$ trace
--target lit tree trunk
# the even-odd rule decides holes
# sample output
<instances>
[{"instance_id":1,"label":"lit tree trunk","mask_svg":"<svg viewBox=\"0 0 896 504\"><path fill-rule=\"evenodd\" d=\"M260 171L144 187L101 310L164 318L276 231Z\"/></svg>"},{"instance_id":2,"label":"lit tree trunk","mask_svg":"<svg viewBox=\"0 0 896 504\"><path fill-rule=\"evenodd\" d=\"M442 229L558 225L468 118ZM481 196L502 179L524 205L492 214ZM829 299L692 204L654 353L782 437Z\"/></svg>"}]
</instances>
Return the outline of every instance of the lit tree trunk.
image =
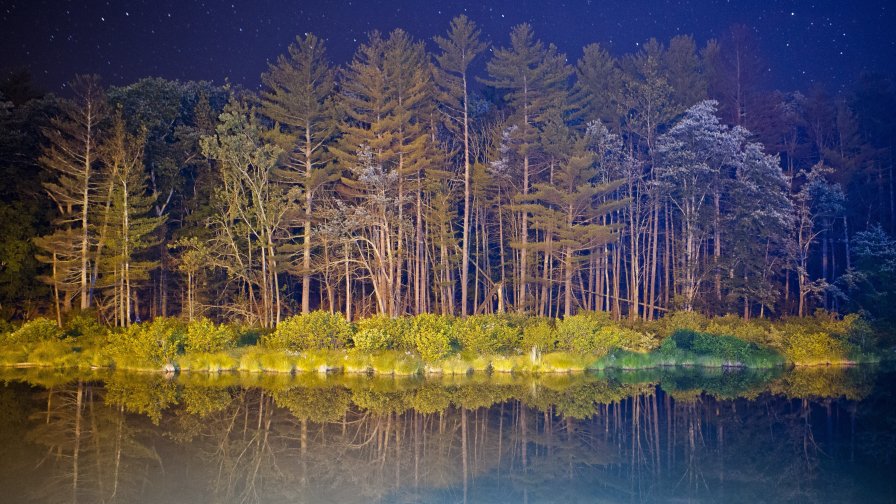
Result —
<instances>
[{"instance_id":1,"label":"lit tree trunk","mask_svg":"<svg viewBox=\"0 0 896 504\"><path fill-rule=\"evenodd\" d=\"M122 191L123 203L122 207L123 211L122 220L122 254L123 264L124 298L123 300L126 305L124 326L129 326L132 319L131 307L130 274L130 243L129 200L129 190L127 177L122 177Z\"/></svg>"},{"instance_id":2,"label":"lit tree trunk","mask_svg":"<svg viewBox=\"0 0 896 504\"><path fill-rule=\"evenodd\" d=\"M713 254L714 262L713 266L714 270L715 295L717 306L721 305L722 298L720 260L721 262L721 208L720 204L721 196L717 186L714 195L714 220L713 225L714 229L713 234L714 247Z\"/></svg>"},{"instance_id":3,"label":"lit tree trunk","mask_svg":"<svg viewBox=\"0 0 896 504\"><path fill-rule=\"evenodd\" d=\"M84 176L82 192L81 209L81 242L80 253L81 257L80 282L81 293L80 298L80 307L83 311L89 308L91 302L88 281L88 271L89 265L88 256L90 243L89 239L88 214L90 207L91 166L93 161L92 156L91 141L87 140L84 161ZM87 137L92 139L92 133L93 123L90 119L91 115L88 111Z\"/></svg>"},{"instance_id":4,"label":"lit tree trunk","mask_svg":"<svg viewBox=\"0 0 896 504\"><path fill-rule=\"evenodd\" d=\"M521 235L520 238L521 243L520 250L520 258L519 263L520 267L519 278L519 288L516 299L518 311L522 313L526 310L526 285L528 265L527 261L528 257L528 219L526 211L524 209L520 214ZM527 153L524 158L523 163L523 184L522 193L524 196L528 194L529 178L529 157ZM526 117L526 124L528 124L528 117Z\"/></svg>"},{"instance_id":5,"label":"lit tree trunk","mask_svg":"<svg viewBox=\"0 0 896 504\"><path fill-rule=\"evenodd\" d=\"M635 194L635 187L633 183L629 183L629 193L633 199L630 209L630 238L629 242L630 248L630 281L628 285L629 291L629 295L631 302L628 315L630 320L635 320L639 317L640 290L639 273L640 269L639 264L640 258L639 235L640 207Z\"/></svg>"},{"instance_id":6,"label":"lit tree trunk","mask_svg":"<svg viewBox=\"0 0 896 504\"><path fill-rule=\"evenodd\" d=\"M352 320L352 294L351 285L350 262L350 242L346 241L344 246L345 262L345 314L346 318L350 323Z\"/></svg>"},{"instance_id":7,"label":"lit tree trunk","mask_svg":"<svg viewBox=\"0 0 896 504\"><path fill-rule=\"evenodd\" d=\"M62 323L59 288L58 271L58 265L57 252L52 252L52 276L53 282L54 302L57 324L61 329Z\"/></svg>"},{"instance_id":8,"label":"lit tree trunk","mask_svg":"<svg viewBox=\"0 0 896 504\"><path fill-rule=\"evenodd\" d=\"M305 162L305 218L303 226L302 291L302 313L306 314L310 312L310 279L311 257L311 224L310 217L312 214L312 191L310 186L312 173L312 165L313 161L312 150L311 127L306 124L305 131L305 146L304 150Z\"/></svg>"},{"instance_id":9,"label":"lit tree trunk","mask_svg":"<svg viewBox=\"0 0 896 504\"><path fill-rule=\"evenodd\" d=\"M572 287L573 265L573 252L572 248L567 246L564 253L565 258L564 271L564 316L569 317L572 313L572 302L573 298Z\"/></svg>"},{"instance_id":10,"label":"lit tree trunk","mask_svg":"<svg viewBox=\"0 0 896 504\"><path fill-rule=\"evenodd\" d=\"M461 245L462 253L461 276L461 306L460 315L464 317L468 315L469 252L469 248L471 200L471 187L469 129L468 99L467 78L465 71L462 78L463 84L463 118L464 140L464 207L462 241Z\"/></svg>"},{"instance_id":11,"label":"lit tree trunk","mask_svg":"<svg viewBox=\"0 0 896 504\"><path fill-rule=\"evenodd\" d=\"M653 320L655 317L656 302L657 298L656 288L658 281L657 275L658 253L659 215L659 204L655 199L654 201L652 236L650 277L649 302L649 312L647 315L647 320Z\"/></svg>"}]
</instances>

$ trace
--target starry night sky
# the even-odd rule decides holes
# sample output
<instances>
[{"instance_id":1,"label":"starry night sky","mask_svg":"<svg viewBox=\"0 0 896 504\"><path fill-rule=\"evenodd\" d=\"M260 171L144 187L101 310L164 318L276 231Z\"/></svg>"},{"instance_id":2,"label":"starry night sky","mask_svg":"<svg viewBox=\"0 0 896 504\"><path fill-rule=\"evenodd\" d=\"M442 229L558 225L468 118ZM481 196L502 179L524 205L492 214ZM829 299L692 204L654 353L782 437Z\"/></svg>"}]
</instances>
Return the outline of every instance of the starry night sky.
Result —
<instances>
[{"instance_id":1,"label":"starry night sky","mask_svg":"<svg viewBox=\"0 0 896 504\"><path fill-rule=\"evenodd\" d=\"M332 61L345 64L369 31L402 28L430 42L433 35L444 34L452 17L463 12L479 24L486 38L500 46L507 46L510 27L522 22L532 23L540 39L557 44L573 63L586 43L599 42L618 55L638 50L638 44L653 36L665 44L675 34L692 34L700 47L710 38L722 38L732 24L743 23L753 28L768 72L768 85L783 89L805 89L818 81L833 91L850 84L863 71L890 73L896 60L896 7L887 0L794 1L790 0L717 0L627 1L575 0L560 1L504 0L453 1L435 0L318 0L314 1L236 0L217 2L188 0L102 1L0 0L0 70L29 69L38 85L50 91L58 91L76 73L100 73L108 85L126 84L147 76L221 83L226 79L249 88L258 87L259 76L299 33L314 32L327 40Z\"/></svg>"}]
</instances>

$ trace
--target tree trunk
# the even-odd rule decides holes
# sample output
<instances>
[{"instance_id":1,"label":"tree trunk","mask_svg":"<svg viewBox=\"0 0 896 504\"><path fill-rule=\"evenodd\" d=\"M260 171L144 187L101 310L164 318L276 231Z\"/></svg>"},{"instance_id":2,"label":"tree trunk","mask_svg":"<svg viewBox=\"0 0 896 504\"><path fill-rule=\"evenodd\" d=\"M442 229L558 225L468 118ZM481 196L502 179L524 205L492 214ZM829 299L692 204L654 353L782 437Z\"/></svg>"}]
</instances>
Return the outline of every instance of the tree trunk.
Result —
<instances>
[{"instance_id":1,"label":"tree trunk","mask_svg":"<svg viewBox=\"0 0 896 504\"><path fill-rule=\"evenodd\" d=\"M464 139L464 208L462 238L461 248L462 250L461 273L461 307L460 314L463 318L468 315L469 247L471 200L471 184L470 161L468 102L467 79L465 71L462 76L463 90L463 117Z\"/></svg>"}]
</instances>

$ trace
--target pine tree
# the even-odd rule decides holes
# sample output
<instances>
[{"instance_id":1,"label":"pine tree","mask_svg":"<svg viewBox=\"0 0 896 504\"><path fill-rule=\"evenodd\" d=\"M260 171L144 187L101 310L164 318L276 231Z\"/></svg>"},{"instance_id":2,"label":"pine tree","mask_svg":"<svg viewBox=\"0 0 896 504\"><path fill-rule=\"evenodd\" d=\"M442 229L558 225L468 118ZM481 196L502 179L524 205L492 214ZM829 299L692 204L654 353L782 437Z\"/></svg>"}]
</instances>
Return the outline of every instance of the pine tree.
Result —
<instances>
[{"instance_id":1,"label":"pine tree","mask_svg":"<svg viewBox=\"0 0 896 504\"><path fill-rule=\"evenodd\" d=\"M598 44L590 44L584 47L582 56L576 64L575 73L576 79L573 87L572 100L572 105L575 111L574 117L581 120L584 126L593 121L599 121L614 127L614 131L618 131L620 99L619 92L622 88L622 73L616 60L610 55L608 51Z\"/></svg>"},{"instance_id":2,"label":"pine tree","mask_svg":"<svg viewBox=\"0 0 896 504\"><path fill-rule=\"evenodd\" d=\"M436 74L436 80L440 91L439 98L440 106L447 118L445 123L453 132L462 134L463 142L463 164L464 198L461 249L461 316L468 315L469 266L470 257L471 185L471 171L472 167L470 137L469 68L473 60L489 45L480 41L480 30L465 15L453 18L447 37L435 37L434 40L442 52L436 56L439 70Z\"/></svg>"},{"instance_id":3,"label":"pine tree","mask_svg":"<svg viewBox=\"0 0 896 504\"><path fill-rule=\"evenodd\" d=\"M600 123L591 123L584 135L577 135L566 141L563 157L552 172L550 181L534 184L532 192L524 200L535 203L528 206L536 226L542 230L549 241L556 240L556 246L562 250L563 286L563 316L571 316L574 295L573 276L587 256L580 255L581 252L593 250L615 239L615 227L598 223L599 219L627 202L623 201L602 201L604 197L624 183L624 179L606 180L608 173L601 174L598 169L596 150L603 155L614 139ZM560 135L570 136L570 131L559 125Z\"/></svg>"},{"instance_id":4,"label":"pine tree","mask_svg":"<svg viewBox=\"0 0 896 504\"><path fill-rule=\"evenodd\" d=\"M793 204L789 197L787 181L782 172L778 158L764 153L761 144L750 142L737 147L739 154L733 161L733 172L726 188L727 204L722 217L726 252L721 268L729 272L726 276L728 297L733 302L741 302L743 318L750 318L753 304L759 304L761 317L773 309L778 299L779 289L774 285L775 276L786 267L788 243L794 223Z\"/></svg>"},{"instance_id":5,"label":"pine tree","mask_svg":"<svg viewBox=\"0 0 896 504\"><path fill-rule=\"evenodd\" d=\"M661 63L662 72L670 87L670 99L673 109L673 114L677 114L707 98L707 85L705 77L700 71L700 62L693 37L686 35L678 35L671 39L667 50L663 52Z\"/></svg>"},{"instance_id":6,"label":"pine tree","mask_svg":"<svg viewBox=\"0 0 896 504\"><path fill-rule=\"evenodd\" d=\"M112 293L114 311L111 318L118 325L127 326L140 315L135 310L133 293L141 283L148 280L150 271L159 266L159 258L146 258L146 252L159 243L158 231L167 217L152 215L155 199L148 191L146 173L143 166L145 139L145 133L137 135L126 133L123 119L120 113L114 119L109 138L101 148L109 176L111 203L108 208L108 219L104 219L109 225L108 251L100 261L100 285Z\"/></svg>"},{"instance_id":7,"label":"pine tree","mask_svg":"<svg viewBox=\"0 0 896 504\"><path fill-rule=\"evenodd\" d=\"M368 193L367 182L357 177L373 166L385 174L395 173L397 215L389 222L377 223L376 260L366 261L376 270L369 272L378 285L377 294L383 296L380 306L387 314L396 315L403 311L405 274L413 288L414 299L408 304L416 311L423 311L425 288L424 271L423 176L435 154L431 126L433 111L431 71L422 42L413 41L403 30L394 30L386 40L374 31L369 42L359 48L352 62L346 70L341 96L343 109L349 120L341 124L342 135L334 150L347 176L342 179L344 192L366 199ZM407 215L412 203L413 217ZM414 250L409 258L407 250Z\"/></svg>"},{"instance_id":8,"label":"pine tree","mask_svg":"<svg viewBox=\"0 0 896 504\"><path fill-rule=\"evenodd\" d=\"M565 61L565 56L559 53L554 45L545 46L540 40L536 40L531 25L522 24L512 28L510 48L495 49L493 57L487 64L489 78L482 81L487 85L506 91L505 99L509 102L514 114L513 122L517 129L515 134L519 139L517 143L522 164L520 172L522 182L520 193L524 199L529 192L532 181L531 161L538 143L539 127L547 118L551 111L563 109L567 99L566 85L570 70ZM525 209L519 213L519 249L518 286L515 301L520 312L527 309L528 256L529 218Z\"/></svg>"},{"instance_id":9,"label":"pine tree","mask_svg":"<svg viewBox=\"0 0 896 504\"><path fill-rule=\"evenodd\" d=\"M93 260L94 210L99 184L97 152L102 123L107 113L106 100L98 76L77 76L71 84L75 99L60 101L61 115L53 119L51 127L44 131L48 144L39 162L49 173L49 180L45 185L48 194L58 208L59 216L55 221L56 230L52 234L40 238L36 243L44 252L39 259L50 264L53 272L50 281L56 293L56 303L58 312L60 290L66 293L66 307L75 291L80 293L80 309L88 309L91 305L90 269Z\"/></svg>"},{"instance_id":10,"label":"pine tree","mask_svg":"<svg viewBox=\"0 0 896 504\"><path fill-rule=\"evenodd\" d=\"M338 177L333 168L328 148L337 131L337 110L334 99L335 85L335 72L328 62L323 41L312 34L307 34L289 46L288 55L281 55L262 76L261 113L276 123L273 130L275 143L283 149L286 157L283 168L276 173L287 183L302 188L303 206L301 219L302 237L301 260L299 271L302 281L302 313L310 312L312 235L315 194L325 185Z\"/></svg>"}]
</instances>

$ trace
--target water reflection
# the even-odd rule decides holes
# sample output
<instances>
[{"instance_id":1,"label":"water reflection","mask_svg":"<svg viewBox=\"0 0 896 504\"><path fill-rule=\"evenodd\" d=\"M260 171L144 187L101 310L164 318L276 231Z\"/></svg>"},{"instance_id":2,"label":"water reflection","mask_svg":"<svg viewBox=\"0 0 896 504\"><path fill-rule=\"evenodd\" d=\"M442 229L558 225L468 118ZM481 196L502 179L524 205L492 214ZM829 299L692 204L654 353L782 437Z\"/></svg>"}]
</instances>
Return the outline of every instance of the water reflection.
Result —
<instances>
[{"instance_id":1,"label":"water reflection","mask_svg":"<svg viewBox=\"0 0 896 504\"><path fill-rule=\"evenodd\" d=\"M896 496L891 478L894 450L894 400L889 391L894 375L860 368L789 371L739 372L677 371L541 377L480 376L438 379L379 379L344 376L214 375L190 374L171 379L152 374L87 373L77 377L37 370L4 370L7 383L0 396L0 429L5 453L0 484L11 502L557 502L696 500L701 501L890 501Z\"/></svg>"}]
</instances>

